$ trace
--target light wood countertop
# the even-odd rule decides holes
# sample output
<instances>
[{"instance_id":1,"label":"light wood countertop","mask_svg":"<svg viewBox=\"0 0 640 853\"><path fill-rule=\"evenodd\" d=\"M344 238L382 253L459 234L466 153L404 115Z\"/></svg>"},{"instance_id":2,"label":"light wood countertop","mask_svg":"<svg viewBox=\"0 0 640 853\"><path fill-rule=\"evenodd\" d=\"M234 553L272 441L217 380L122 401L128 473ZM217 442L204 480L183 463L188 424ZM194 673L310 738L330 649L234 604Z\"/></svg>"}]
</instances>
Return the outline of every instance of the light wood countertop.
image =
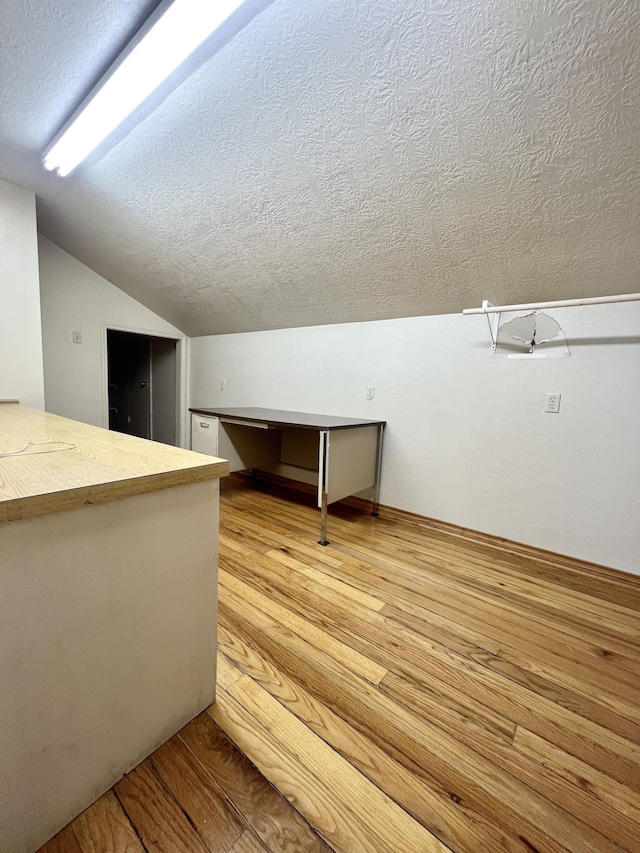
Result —
<instances>
[{"instance_id":1,"label":"light wood countertop","mask_svg":"<svg viewBox=\"0 0 640 853\"><path fill-rule=\"evenodd\" d=\"M0 522L16 520L73 508L87 504L99 503L198 481L219 478L229 473L228 463L224 460L99 428L13 403L0 403L0 454L19 450L28 442L66 442L76 446L56 452L37 452L21 456L0 456ZM50 448L31 447L30 451L42 451Z\"/></svg>"}]
</instances>

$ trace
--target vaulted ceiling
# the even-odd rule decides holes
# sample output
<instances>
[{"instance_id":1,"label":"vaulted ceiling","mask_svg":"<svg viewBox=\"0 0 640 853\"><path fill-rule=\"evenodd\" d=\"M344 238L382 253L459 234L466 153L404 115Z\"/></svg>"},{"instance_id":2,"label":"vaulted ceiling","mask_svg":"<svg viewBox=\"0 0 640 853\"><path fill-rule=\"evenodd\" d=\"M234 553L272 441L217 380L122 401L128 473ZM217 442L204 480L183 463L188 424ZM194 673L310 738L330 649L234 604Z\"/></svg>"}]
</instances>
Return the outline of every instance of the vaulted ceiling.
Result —
<instances>
[{"instance_id":1,"label":"vaulted ceiling","mask_svg":"<svg viewBox=\"0 0 640 853\"><path fill-rule=\"evenodd\" d=\"M640 268L640 50L640 3L628 0L274 0L224 44L206 45L191 75L153 100L116 140L65 180L44 172L39 159L43 149L156 4L143 0L4 0L0 5L0 178L36 191L40 230L68 252L190 334L197 335L458 311L488 298L499 303L637 291Z\"/></svg>"}]
</instances>

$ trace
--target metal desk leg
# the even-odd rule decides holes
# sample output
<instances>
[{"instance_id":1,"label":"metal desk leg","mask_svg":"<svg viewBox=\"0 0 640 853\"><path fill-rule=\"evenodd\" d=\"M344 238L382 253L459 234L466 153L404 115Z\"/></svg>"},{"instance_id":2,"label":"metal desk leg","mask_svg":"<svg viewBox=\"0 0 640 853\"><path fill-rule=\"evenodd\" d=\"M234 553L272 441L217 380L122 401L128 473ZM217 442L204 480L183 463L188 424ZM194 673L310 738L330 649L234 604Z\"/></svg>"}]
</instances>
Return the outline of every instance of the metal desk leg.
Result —
<instances>
[{"instance_id":1,"label":"metal desk leg","mask_svg":"<svg viewBox=\"0 0 640 853\"><path fill-rule=\"evenodd\" d=\"M324 430L320 432L320 449L319 484L321 491L321 516L320 539L317 543L323 546L329 545L327 538L327 515L328 495L327 491L328 471L329 445L329 436L328 431Z\"/></svg>"},{"instance_id":2,"label":"metal desk leg","mask_svg":"<svg viewBox=\"0 0 640 853\"><path fill-rule=\"evenodd\" d=\"M375 516L379 516L379 489L381 469L384 426L384 424L380 424L378 430L377 452L376 469L374 491L372 501L372 510L371 515Z\"/></svg>"},{"instance_id":3,"label":"metal desk leg","mask_svg":"<svg viewBox=\"0 0 640 853\"><path fill-rule=\"evenodd\" d=\"M321 511L321 518L320 539L317 543L323 546L327 546L329 543L326 537L327 525L327 495L325 490L323 488Z\"/></svg>"}]
</instances>

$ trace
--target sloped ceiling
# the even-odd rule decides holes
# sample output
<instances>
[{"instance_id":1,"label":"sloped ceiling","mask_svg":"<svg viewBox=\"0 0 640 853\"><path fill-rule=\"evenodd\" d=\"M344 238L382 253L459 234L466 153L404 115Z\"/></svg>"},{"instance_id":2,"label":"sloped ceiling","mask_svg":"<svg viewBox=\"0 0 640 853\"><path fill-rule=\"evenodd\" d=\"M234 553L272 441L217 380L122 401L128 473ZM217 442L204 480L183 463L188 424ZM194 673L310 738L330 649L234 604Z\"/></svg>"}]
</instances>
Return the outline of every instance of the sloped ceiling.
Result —
<instances>
[{"instance_id":1,"label":"sloped ceiling","mask_svg":"<svg viewBox=\"0 0 640 853\"><path fill-rule=\"evenodd\" d=\"M110 148L65 179L44 173L38 156L155 4L137 0L4 0L0 6L0 177L37 192L40 229L47 237L189 334L198 335L458 311L488 298L499 303L637 291L640 268L640 50L640 3L626 0L275 0L219 50L209 50L191 76L158 101Z\"/></svg>"}]
</instances>

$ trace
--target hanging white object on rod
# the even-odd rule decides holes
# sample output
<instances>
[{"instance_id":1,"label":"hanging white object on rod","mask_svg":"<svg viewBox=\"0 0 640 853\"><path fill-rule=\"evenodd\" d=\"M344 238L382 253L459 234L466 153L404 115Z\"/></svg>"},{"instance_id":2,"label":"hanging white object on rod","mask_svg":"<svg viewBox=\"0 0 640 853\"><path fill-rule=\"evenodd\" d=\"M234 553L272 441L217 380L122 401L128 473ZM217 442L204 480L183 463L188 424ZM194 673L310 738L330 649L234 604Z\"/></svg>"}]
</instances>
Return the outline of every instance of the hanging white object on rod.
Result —
<instances>
[{"instance_id":1,"label":"hanging white object on rod","mask_svg":"<svg viewBox=\"0 0 640 853\"><path fill-rule=\"evenodd\" d=\"M633 293L620 295L599 297L591 297L580 299L573 299L511 305L496 306L492 305L485 300L480 308L463 309L463 315L478 315L496 313L535 310L549 308L576 307L588 305L621 303L626 302L640 301L640 293Z\"/></svg>"},{"instance_id":2,"label":"hanging white object on rod","mask_svg":"<svg viewBox=\"0 0 640 853\"><path fill-rule=\"evenodd\" d=\"M489 328L492 344L492 350L495 354L497 347L497 343L500 320L500 314L496 313L494 317L490 318L488 315L489 312L485 311ZM483 309L493 307L491 303L487 300L483 300L482 305Z\"/></svg>"}]
</instances>

